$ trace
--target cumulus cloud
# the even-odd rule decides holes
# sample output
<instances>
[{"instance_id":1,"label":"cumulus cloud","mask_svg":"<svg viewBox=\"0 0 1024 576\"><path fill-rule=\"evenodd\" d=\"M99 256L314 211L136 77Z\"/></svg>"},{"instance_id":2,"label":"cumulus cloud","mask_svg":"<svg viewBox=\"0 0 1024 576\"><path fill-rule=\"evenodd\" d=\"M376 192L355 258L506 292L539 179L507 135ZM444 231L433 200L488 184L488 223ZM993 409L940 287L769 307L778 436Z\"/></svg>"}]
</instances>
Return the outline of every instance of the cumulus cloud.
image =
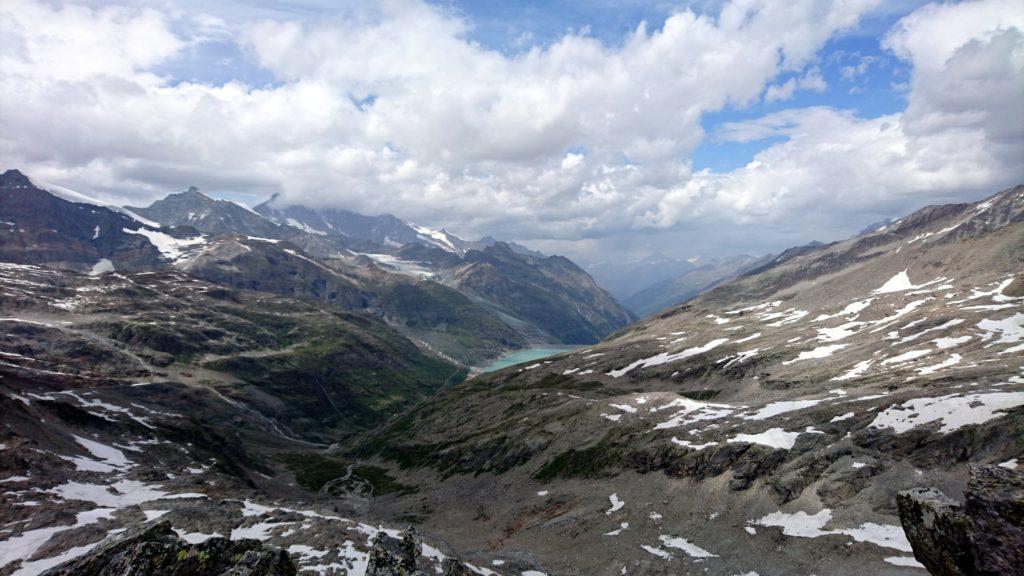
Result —
<instances>
[{"instance_id":1,"label":"cumulus cloud","mask_svg":"<svg viewBox=\"0 0 1024 576\"><path fill-rule=\"evenodd\" d=\"M966 190L970 193L1020 178L1021 113L1011 114L1021 90L1021 21L1012 1L928 6L904 18L885 39L886 47L914 67L906 113L863 119L848 111L825 108L795 109L723 127L717 137L742 143L781 136L747 165L727 173L693 169L690 159L705 137L702 119L710 112L790 99L798 91L827 89L815 62L827 40L853 27L879 3L875 0L730 1L713 15L677 10L656 30L642 23L615 47L582 33L570 33L550 45L505 55L470 40L472 23L445 9L414 0L385 2L313 22L278 17L232 23L216 16L162 12L155 8L58 6L26 0L8 0L0 8L0 150L8 161L54 181L126 202L141 202L193 182L213 191L267 195L277 191L292 201L396 214L471 236L490 234L583 251L604 250L628 233L650 238L644 230L722 234L790 220L813 206L820 211L808 234L835 229L848 210L873 211ZM184 81L159 72L198 44L227 39L275 81L256 86L241 78L218 84ZM939 50L928 41L941 36Z\"/></svg>"},{"instance_id":2,"label":"cumulus cloud","mask_svg":"<svg viewBox=\"0 0 1024 576\"><path fill-rule=\"evenodd\" d=\"M723 125L720 136L725 141L748 142L779 136L785 140L760 151L748 165L728 173L700 172L662 197L645 219L652 226L672 227L695 212L731 214L740 221L801 217L810 229L824 234L850 214L909 210L924 203L976 197L1024 181L1024 118L1020 96L1024 93L1024 41L1021 10L1011 0L928 6L902 19L884 41L887 47L914 67L906 112L873 118L859 118L851 112L824 107L786 110L753 120Z\"/></svg>"},{"instance_id":3,"label":"cumulus cloud","mask_svg":"<svg viewBox=\"0 0 1024 576\"><path fill-rule=\"evenodd\" d=\"M772 84L765 90L764 101L770 103L787 100L791 99L797 90L807 90L817 92L824 92L827 88L827 83L822 76L818 68L813 68L799 78L791 77L782 84Z\"/></svg>"}]
</instances>

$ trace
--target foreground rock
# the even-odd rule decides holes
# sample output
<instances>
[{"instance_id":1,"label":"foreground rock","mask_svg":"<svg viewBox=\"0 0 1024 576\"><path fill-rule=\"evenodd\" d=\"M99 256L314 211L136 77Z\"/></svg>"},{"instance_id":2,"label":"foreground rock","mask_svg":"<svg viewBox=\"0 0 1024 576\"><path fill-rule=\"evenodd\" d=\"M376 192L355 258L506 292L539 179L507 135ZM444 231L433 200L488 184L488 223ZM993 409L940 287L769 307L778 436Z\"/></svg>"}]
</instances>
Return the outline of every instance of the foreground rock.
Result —
<instances>
[{"instance_id":1,"label":"foreground rock","mask_svg":"<svg viewBox=\"0 0 1024 576\"><path fill-rule=\"evenodd\" d=\"M242 540L234 541L223 538L213 538L197 544L189 544L173 532L169 522L161 522L106 545L89 554L48 571L44 576L142 576L156 574L167 576L210 576L214 575L237 576L291 576L296 574L296 569L287 551L265 548L258 540Z\"/></svg>"},{"instance_id":2,"label":"foreground rock","mask_svg":"<svg viewBox=\"0 0 1024 576\"><path fill-rule=\"evenodd\" d=\"M932 488L917 489L899 493L898 498L900 518L917 560L923 563L930 573L939 576L955 576L972 574L1012 574L1024 566L1024 474L994 466L970 466L970 479L963 504L959 504Z\"/></svg>"},{"instance_id":3,"label":"foreground rock","mask_svg":"<svg viewBox=\"0 0 1024 576\"><path fill-rule=\"evenodd\" d=\"M444 558L439 568L429 561L420 551L424 549L415 530L410 528L401 540L385 536L377 539L370 554L367 569L366 576L426 576L434 574L442 574L442 576L471 576L471 572L455 559Z\"/></svg>"}]
</instances>

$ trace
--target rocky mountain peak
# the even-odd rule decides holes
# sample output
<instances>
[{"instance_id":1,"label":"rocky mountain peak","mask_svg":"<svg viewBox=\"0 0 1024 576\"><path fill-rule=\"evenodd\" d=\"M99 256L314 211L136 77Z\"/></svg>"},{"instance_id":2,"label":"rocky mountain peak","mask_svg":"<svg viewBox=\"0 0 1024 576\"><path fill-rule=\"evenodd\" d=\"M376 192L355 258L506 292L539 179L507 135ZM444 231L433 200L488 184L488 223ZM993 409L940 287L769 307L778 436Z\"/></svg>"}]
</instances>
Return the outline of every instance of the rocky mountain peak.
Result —
<instances>
[{"instance_id":1,"label":"rocky mountain peak","mask_svg":"<svg viewBox=\"0 0 1024 576\"><path fill-rule=\"evenodd\" d=\"M159 203L165 203L173 201L198 202L204 204L213 204L221 202L210 197L204 193L196 186L191 185L180 192L169 195L163 199L156 202Z\"/></svg>"},{"instance_id":2,"label":"rocky mountain peak","mask_svg":"<svg viewBox=\"0 0 1024 576\"><path fill-rule=\"evenodd\" d=\"M188 196L199 197L209 199L209 197L202 193L198 187L193 185L190 185L180 194Z\"/></svg>"},{"instance_id":3,"label":"rocky mountain peak","mask_svg":"<svg viewBox=\"0 0 1024 576\"><path fill-rule=\"evenodd\" d=\"M8 188L11 187L29 187L33 186L29 178L17 169L10 169L1 174L0 175L0 187Z\"/></svg>"}]
</instances>

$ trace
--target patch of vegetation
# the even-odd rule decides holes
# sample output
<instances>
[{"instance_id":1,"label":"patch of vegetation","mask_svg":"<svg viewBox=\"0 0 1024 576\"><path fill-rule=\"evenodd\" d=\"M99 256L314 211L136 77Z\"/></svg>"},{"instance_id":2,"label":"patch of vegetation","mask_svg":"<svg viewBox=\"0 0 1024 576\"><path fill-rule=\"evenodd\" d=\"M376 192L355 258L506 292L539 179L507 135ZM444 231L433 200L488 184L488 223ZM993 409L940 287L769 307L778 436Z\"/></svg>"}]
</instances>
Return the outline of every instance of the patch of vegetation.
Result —
<instances>
[{"instance_id":1,"label":"patch of vegetation","mask_svg":"<svg viewBox=\"0 0 1024 576\"><path fill-rule=\"evenodd\" d=\"M411 445L385 445L379 448L377 454L381 457L394 462L404 469L411 468L418 468L432 465L439 466L439 461L435 456L441 447L439 444L413 444Z\"/></svg>"},{"instance_id":2,"label":"patch of vegetation","mask_svg":"<svg viewBox=\"0 0 1024 576\"><path fill-rule=\"evenodd\" d=\"M694 400L701 401L707 401L717 397L722 390L712 389L706 389L708 390L690 391L679 392L681 396Z\"/></svg>"},{"instance_id":3,"label":"patch of vegetation","mask_svg":"<svg viewBox=\"0 0 1024 576\"><path fill-rule=\"evenodd\" d=\"M282 462L295 474L297 483L302 487L313 492L318 492L327 482L343 476L347 473L349 462L314 453L286 453L278 456L278 460Z\"/></svg>"},{"instance_id":4,"label":"patch of vegetation","mask_svg":"<svg viewBox=\"0 0 1024 576\"><path fill-rule=\"evenodd\" d=\"M606 437L596 445L580 449L571 449L556 456L541 467L538 471L534 473L533 478L541 482L547 482L559 478L585 478L592 479L613 476L612 468L621 467L626 460L627 450L626 446L616 444Z\"/></svg>"},{"instance_id":5,"label":"patch of vegetation","mask_svg":"<svg viewBox=\"0 0 1024 576\"><path fill-rule=\"evenodd\" d=\"M387 473L385 469L373 466L363 465L354 468L352 478L356 481L362 481L367 483L372 486L374 495L379 496L391 493L406 494L415 492L419 489L401 483L397 481Z\"/></svg>"},{"instance_id":6,"label":"patch of vegetation","mask_svg":"<svg viewBox=\"0 0 1024 576\"><path fill-rule=\"evenodd\" d=\"M411 343L380 322L372 321L364 325L354 322L325 322L303 327L304 340L286 352L257 356L239 356L206 363L205 367L228 373L257 388L259 395L268 394L279 400L279 404L265 406L290 427L304 430L325 440L334 441L338 436L378 425L394 414L425 398L445 385L461 381L467 372L450 363L424 354ZM256 394L249 400L260 402Z\"/></svg>"},{"instance_id":7,"label":"patch of vegetation","mask_svg":"<svg viewBox=\"0 0 1024 576\"><path fill-rule=\"evenodd\" d=\"M361 484L371 487L373 495L378 496L391 493L405 494L415 492L416 488L397 482L384 468L368 465L355 465L348 461L317 453L288 453L277 456L279 460L285 464L296 476L296 480L301 487L317 493L329 482L345 477L351 466L351 474L344 485L352 487Z\"/></svg>"}]
</instances>

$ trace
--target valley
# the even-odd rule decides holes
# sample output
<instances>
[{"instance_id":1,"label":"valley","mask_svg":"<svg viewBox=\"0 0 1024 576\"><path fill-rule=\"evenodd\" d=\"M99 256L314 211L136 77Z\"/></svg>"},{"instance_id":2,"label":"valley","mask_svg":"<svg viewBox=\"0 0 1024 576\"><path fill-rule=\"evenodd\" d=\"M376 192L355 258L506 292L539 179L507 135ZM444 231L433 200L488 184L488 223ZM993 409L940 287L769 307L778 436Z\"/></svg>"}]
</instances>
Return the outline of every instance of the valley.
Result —
<instances>
[{"instance_id":1,"label":"valley","mask_svg":"<svg viewBox=\"0 0 1024 576\"><path fill-rule=\"evenodd\" d=\"M567 259L520 253L504 242L451 253L431 234L395 249L379 245L355 251L348 235L318 234L314 223L280 224L191 190L164 210L130 209L152 225L102 206L57 200L19 173L7 172L0 191L9 224L2 232L0 275L0 398L5 416L0 442L0 483L4 485L0 561L4 575L34 576L71 559L87 562L123 533L191 546L248 538L289 552L300 573L364 575L372 559L415 526L417 558L424 570L471 574L744 574L748 573L921 574L895 508L896 492L925 485L962 492L967 462L1013 468L1024 452L1024 278L1024 187L1003 191L980 203L931 207L846 241L783 253L687 301L629 325L630 316Z\"/></svg>"},{"instance_id":2,"label":"valley","mask_svg":"<svg viewBox=\"0 0 1024 576\"><path fill-rule=\"evenodd\" d=\"M0 576L1018 576L1024 568L1024 5L1020 0L691 0L482 2L478 0L1 0L0 31Z\"/></svg>"}]
</instances>

